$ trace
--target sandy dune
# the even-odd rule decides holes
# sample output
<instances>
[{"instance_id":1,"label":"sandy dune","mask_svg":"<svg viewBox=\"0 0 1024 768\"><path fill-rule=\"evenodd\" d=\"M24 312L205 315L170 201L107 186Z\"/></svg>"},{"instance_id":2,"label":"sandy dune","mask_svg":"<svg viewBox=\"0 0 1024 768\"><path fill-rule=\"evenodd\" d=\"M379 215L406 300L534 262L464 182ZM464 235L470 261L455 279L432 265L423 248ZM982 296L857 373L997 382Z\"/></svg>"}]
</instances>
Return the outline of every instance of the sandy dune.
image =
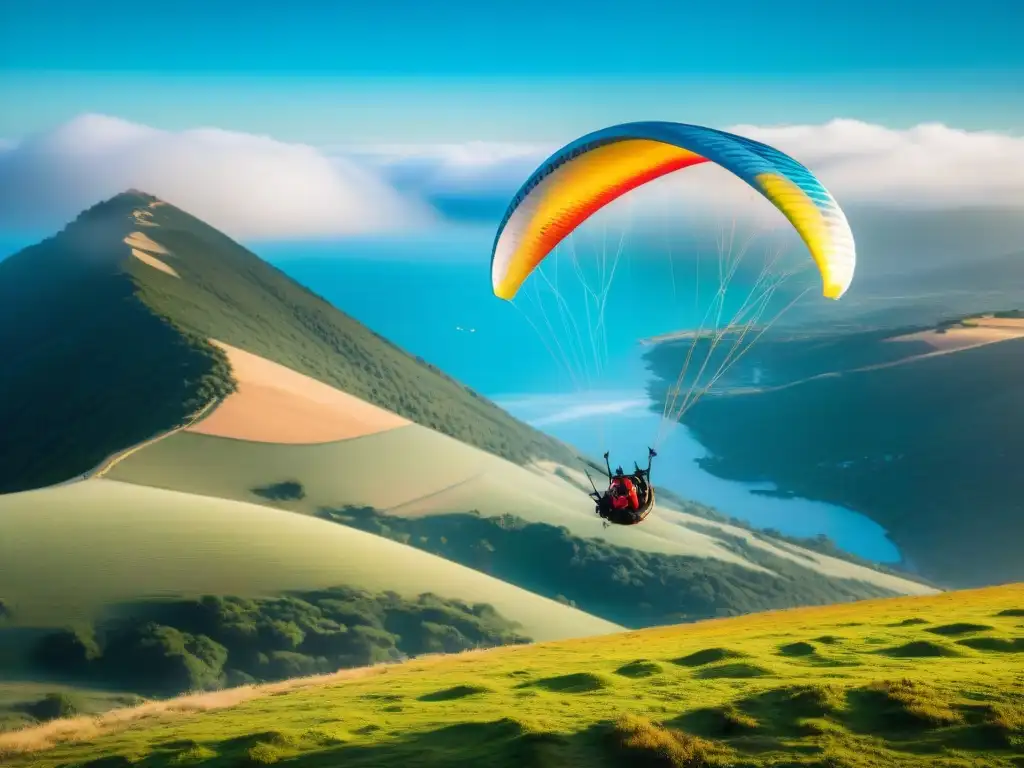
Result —
<instances>
[{"instance_id":1,"label":"sandy dune","mask_svg":"<svg viewBox=\"0 0 1024 768\"><path fill-rule=\"evenodd\" d=\"M890 342L905 342L912 341L925 342L934 350L942 352L950 352L1018 338L1024 337L1024 319L1014 318L981 317L969 320L965 326L955 326L947 329L942 333L932 330L898 336L888 340Z\"/></svg>"},{"instance_id":2,"label":"sandy dune","mask_svg":"<svg viewBox=\"0 0 1024 768\"><path fill-rule=\"evenodd\" d=\"M310 444L330 442L373 434L408 425L408 421L397 415L281 365L215 340L210 341L227 352L239 390L229 397L206 418L189 428L191 432L250 441L291 444Z\"/></svg>"},{"instance_id":3,"label":"sandy dune","mask_svg":"<svg viewBox=\"0 0 1024 768\"><path fill-rule=\"evenodd\" d=\"M132 255L144 263L174 277L179 277L176 271L153 254L170 255L166 249L141 232L132 232L123 240L131 249Z\"/></svg>"}]
</instances>

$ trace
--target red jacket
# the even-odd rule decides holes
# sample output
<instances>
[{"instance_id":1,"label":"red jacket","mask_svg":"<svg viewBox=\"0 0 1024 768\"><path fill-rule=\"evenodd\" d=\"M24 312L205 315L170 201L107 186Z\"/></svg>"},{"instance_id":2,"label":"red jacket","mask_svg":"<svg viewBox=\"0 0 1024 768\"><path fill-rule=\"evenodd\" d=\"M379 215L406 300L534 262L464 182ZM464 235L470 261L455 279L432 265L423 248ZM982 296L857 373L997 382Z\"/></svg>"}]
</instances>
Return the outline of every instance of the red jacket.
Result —
<instances>
[{"instance_id":1,"label":"red jacket","mask_svg":"<svg viewBox=\"0 0 1024 768\"><path fill-rule=\"evenodd\" d=\"M636 487L629 477L613 480L613 488L620 489L620 495L613 494L612 499L612 504L615 509L623 509L628 507L633 510L638 510L640 506ZM625 494L621 494L621 490L625 490Z\"/></svg>"}]
</instances>

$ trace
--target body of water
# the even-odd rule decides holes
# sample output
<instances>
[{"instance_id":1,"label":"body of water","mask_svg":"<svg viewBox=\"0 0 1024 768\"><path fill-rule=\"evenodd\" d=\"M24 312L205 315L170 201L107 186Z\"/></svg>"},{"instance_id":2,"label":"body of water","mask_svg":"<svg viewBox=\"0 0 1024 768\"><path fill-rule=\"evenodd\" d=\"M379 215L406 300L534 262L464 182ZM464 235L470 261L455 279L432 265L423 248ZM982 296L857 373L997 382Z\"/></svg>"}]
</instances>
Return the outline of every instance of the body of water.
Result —
<instances>
[{"instance_id":1,"label":"body of water","mask_svg":"<svg viewBox=\"0 0 1024 768\"><path fill-rule=\"evenodd\" d=\"M273 244L253 246L254 250L335 305L411 353L420 356L495 401L517 417L597 457L609 449L613 460L629 468L634 460L643 462L660 431L665 431L654 470L655 481L684 496L761 527L771 527L794 536L825 534L847 551L881 562L898 562L901 554L879 525L856 512L820 502L757 496L751 490L769 490L773 487L722 480L702 470L694 461L707 453L682 425L663 424L660 415L651 411L645 390L647 376L638 339L699 323L707 303L681 291L683 279L674 287L664 263L622 262L604 315L608 354L589 352L589 335L582 329L575 359L568 348L577 336L571 321L582 327L586 320L582 304L568 294L583 294L579 281L563 280L559 288L571 310L568 322L554 308L541 313L536 302L518 300L519 309L494 297L489 286L489 233L418 252L415 243L375 241L306 245ZM718 287L718 276L709 271L702 285L706 298ZM565 356L551 349L551 339L560 340Z\"/></svg>"}]
</instances>

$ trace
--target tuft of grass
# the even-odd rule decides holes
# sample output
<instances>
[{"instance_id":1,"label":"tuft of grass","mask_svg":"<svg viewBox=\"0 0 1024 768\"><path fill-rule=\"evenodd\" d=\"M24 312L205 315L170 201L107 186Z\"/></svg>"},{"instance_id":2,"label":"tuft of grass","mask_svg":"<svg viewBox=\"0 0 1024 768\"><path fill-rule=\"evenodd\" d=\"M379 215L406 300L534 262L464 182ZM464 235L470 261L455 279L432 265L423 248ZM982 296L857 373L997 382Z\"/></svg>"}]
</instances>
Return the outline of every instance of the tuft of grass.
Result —
<instances>
[{"instance_id":1,"label":"tuft of grass","mask_svg":"<svg viewBox=\"0 0 1024 768\"><path fill-rule=\"evenodd\" d=\"M629 678L644 678L659 674L663 671L662 666L655 662L647 660L635 660L617 668L614 673Z\"/></svg>"},{"instance_id":2,"label":"tuft of grass","mask_svg":"<svg viewBox=\"0 0 1024 768\"><path fill-rule=\"evenodd\" d=\"M668 729L640 716L626 714L619 717L614 723L612 737L626 764L643 768L706 768L723 764L723 758L727 756L727 751L711 741L676 730Z\"/></svg>"},{"instance_id":3,"label":"tuft of grass","mask_svg":"<svg viewBox=\"0 0 1024 768\"><path fill-rule=\"evenodd\" d=\"M836 685L824 684L799 684L795 685L784 685L755 693L740 700L736 705L741 711L749 714L761 723L765 732L777 734L790 733L806 734L814 732L812 726L805 726L804 722L838 717L845 709L845 691Z\"/></svg>"},{"instance_id":4,"label":"tuft of grass","mask_svg":"<svg viewBox=\"0 0 1024 768\"><path fill-rule=\"evenodd\" d=\"M957 636L993 630L995 628L989 625L968 622L957 622L928 629L925 631L944 636Z\"/></svg>"},{"instance_id":5,"label":"tuft of grass","mask_svg":"<svg viewBox=\"0 0 1024 768\"><path fill-rule=\"evenodd\" d=\"M610 687L610 682L601 675L587 672L581 672L545 678L531 682L523 683L516 687L524 688L529 687L537 687L551 692L580 694L598 691Z\"/></svg>"},{"instance_id":6,"label":"tuft of grass","mask_svg":"<svg viewBox=\"0 0 1024 768\"><path fill-rule=\"evenodd\" d=\"M976 650L992 652L1009 653L1019 653L1024 652L1024 637L1014 638L1010 639L998 637L978 637L976 638L968 638L957 641L957 644Z\"/></svg>"},{"instance_id":7,"label":"tuft of grass","mask_svg":"<svg viewBox=\"0 0 1024 768\"><path fill-rule=\"evenodd\" d=\"M999 612L995 615L999 617L1024 617L1024 608L1009 608L1011 609L1006 609Z\"/></svg>"},{"instance_id":8,"label":"tuft of grass","mask_svg":"<svg viewBox=\"0 0 1024 768\"><path fill-rule=\"evenodd\" d=\"M465 698L490 692L492 690L485 686L475 685L458 685L448 688L422 695L417 700L425 702L434 702L451 701Z\"/></svg>"},{"instance_id":9,"label":"tuft of grass","mask_svg":"<svg viewBox=\"0 0 1024 768\"><path fill-rule=\"evenodd\" d=\"M810 643L803 641L799 641L793 643L785 644L779 647L779 653L784 656L797 657L809 656L816 653L816 648Z\"/></svg>"},{"instance_id":10,"label":"tuft of grass","mask_svg":"<svg viewBox=\"0 0 1024 768\"><path fill-rule=\"evenodd\" d=\"M959 651L946 645L926 640L916 640L901 645L879 650L878 653L899 658L924 658L955 657L961 655Z\"/></svg>"},{"instance_id":11,"label":"tuft of grass","mask_svg":"<svg viewBox=\"0 0 1024 768\"><path fill-rule=\"evenodd\" d=\"M687 731L704 736L718 738L728 738L756 733L761 727L757 719L751 715L739 709L734 704L727 704L722 706L702 708L681 716L678 721Z\"/></svg>"},{"instance_id":12,"label":"tuft of grass","mask_svg":"<svg viewBox=\"0 0 1024 768\"><path fill-rule=\"evenodd\" d=\"M841 692L834 686L825 684L814 684L789 687L781 690L785 695L780 702L781 706L788 710L794 715L805 717L822 717L833 714L841 710L843 706L843 700Z\"/></svg>"},{"instance_id":13,"label":"tuft of grass","mask_svg":"<svg viewBox=\"0 0 1024 768\"><path fill-rule=\"evenodd\" d=\"M955 709L949 697L932 686L920 682L905 679L897 681L877 681L860 690L863 705L871 708L873 716L883 718L888 727L919 727L932 728L954 725L963 721L963 715Z\"/></svg>"},{"instance_id":14,"label":"tuft of grass","mask_svg":"<svg viewBox=\"0 0 1024 768\"><path fill-rule=\"evenodd\" d=\"M750 678L771 675L771 671L760 665L743 662L734 662L709 666L697 672L695 676L704 679L730 678L737 679Z\"/></svg>"},{"instance_id":15,"label":"tuft of grass","mask_svg":"<svg viewBox=\"0 0 1024 768\"><path fill-rule=\"evenodd\" d=\"M889 624L888 626L895 627L904 627L924 625L929 624L929 621L919 617L912 618L909 618Z\"/></svg>"},{"instance_id":16,"label":"tuft of grass","mask_svg":"<svg viewBox=\"0 0 1024 768\"><path fill-rule=\"evenodd\" d=\"M726 648L714 647L694 652L684 657L673 659L672 663L683 666L694 667L702 666L719 662L729 659L739 659L748 657L744 653Z\"/></svg>"},{"instance_id":17,"label":"tuft of grass","mask_svg":"<svg viewBox=\"0 0 1024 768\"><path fill-rule=\"evenodd\" d=\"M830 645L835 645L842 642L844 638L834 635L823 635L815 638L813 641L823 644Z\"/></svg>"},{"instance_id":18,"label":"tuft of grass","mask_svg":"<svg viewBox=\"0 0 1024 768\"><path fill-rule=\"evenodd\" d=\"M186 748L176 753L169 761L172 765L192 765L202 763L213 759L217 757L217 753L208 747L197 744Z\"/></svg>"},{"instance_id":19,"label":"tuft of grass","mask_svg":"<svg viewBox=\"0 0 1024 768\"><path fill-rule=\"evenodd\" d=\"M1024 750L1024 705L1018 704L1005 704L997 703L989 706L985 724L987 731L994 736L998 744L1006 748Z\"/></svg>"},{"instance_id":20,"label":"tuft of grass","mask_svg":"<svg viewBox=\"0 0 1024 768\"><path fill-rule=\"evenodd\" d=\"M245 762L249 765L255 766L270 765L279 762L283 756L280 749L271 744L259 742L248 748L245 754Z\"/></svg>"}]
</instances>

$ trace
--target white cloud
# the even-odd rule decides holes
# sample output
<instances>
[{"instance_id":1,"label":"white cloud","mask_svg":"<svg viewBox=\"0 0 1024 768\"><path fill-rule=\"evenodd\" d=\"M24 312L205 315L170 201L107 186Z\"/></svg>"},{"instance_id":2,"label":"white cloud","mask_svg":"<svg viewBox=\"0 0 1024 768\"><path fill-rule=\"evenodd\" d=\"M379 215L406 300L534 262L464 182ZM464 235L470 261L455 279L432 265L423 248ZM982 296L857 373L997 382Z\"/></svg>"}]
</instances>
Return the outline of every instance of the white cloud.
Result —
<instances>
[{"instance_id":1,"label":"white cloud","mask_svg":"<svg viewBox=\"0 0 1024 768\"><path fill-rule=\"evenodd\" d=\"M909 129L893 129L854 120L838 119L819 125L769 126L739 125L726 129L780 148L813 170L843 207L872 206L930 210L965 207L1024 207L1024 137L981 131L964 131L937 124L922 124ZM530 144L479 144L458 146L436 145L364 149L361 156L373 159L400 187L416 190L431 200L494 198L492 215L499 216L520 184L555 147ZM765 199L723 169L710 165L695 167L650 183L608 206L609 215L637 217L645 211L693 212L701 216L744 214L783 225L783 219Z\"/></svg>"},{"instance_id":2,"label":"white cloud","mask_svg":"<svg viewBox=\"0 0 1024 768\"><path fill-rule=\"evenodd\" d=\"M60 226L86 207L130 188L139 188L180 207L239 239L339 235L408 229L433 220L432 208L399 192L376 171L344 158L330 158L314 147L280 142L268 137L208 128L169 132L101 115L82 115L53 130L23 141L0 154L0 226L19 229Z\"/></svg>"},{"instance_id":3,"label":"white cloud","mask_svg":"<svg viewBox=\"0 0 1024 768\"><path fill-rule=\"evenodd\" d=\"M1024 207L1024 137L985 131L964 131L936 123L922 124L906 130L891 129L854 120L834 120L824 125L768 127L740 126L732 128L733 132L770 144L795 157L816 172L840 203L875 203L913 208L935 208L969 206L1001 206Z\"/></svg>"},{"instance_id":4,"label":"white cloud","mask_svg":"<svg viewBox=\"0 0 1024 768\"><path fill-rule=\"evenodd\" d=\"M502 215L515 191L556 147L525 143L468 142L461 144L393 145L332 147L332 154L352 159L377 170L399 189L419 195L443 213L454 219L482 220L491 223Z\"/></svg>"},{"instance_id":5,"label":"white cloud","mask_svg":"<svg viewBox=\"0 0 1024 768\"><path fill-rule=\"evenodd\" d=\"M313 147L283 143L267 137L209 129L168 132L103 116L87 115L0 152L0 227L58 226L84 208L131 186L149 191L242 238L324 236L414 229L440 219L496 224L516 190L556 146L525 143L406 144L402 145ZM877 212L889 218L916 209L931 221L944 210L966 207L1019 210L1024 208L1024 137L922 124L904 131L842 118L820 125L767 126L741 125L727 129L777 146L812 168L848 212L859 244L893 239L913 244L927 239L930 226L915 218L921 232L903 232L898 225L880 225ZM716 233L735 216L752 219L792 239L791 228L766 199L723 170L709 164L673 174L628 194L594 217L620 225L628 218L632 231L677 220L691 232L696 219ZM1018 238L1018 228L1009 226L999 242L999 249ZM939 243L920 249L934 252Z\"/></svg>"}]
</instances>

